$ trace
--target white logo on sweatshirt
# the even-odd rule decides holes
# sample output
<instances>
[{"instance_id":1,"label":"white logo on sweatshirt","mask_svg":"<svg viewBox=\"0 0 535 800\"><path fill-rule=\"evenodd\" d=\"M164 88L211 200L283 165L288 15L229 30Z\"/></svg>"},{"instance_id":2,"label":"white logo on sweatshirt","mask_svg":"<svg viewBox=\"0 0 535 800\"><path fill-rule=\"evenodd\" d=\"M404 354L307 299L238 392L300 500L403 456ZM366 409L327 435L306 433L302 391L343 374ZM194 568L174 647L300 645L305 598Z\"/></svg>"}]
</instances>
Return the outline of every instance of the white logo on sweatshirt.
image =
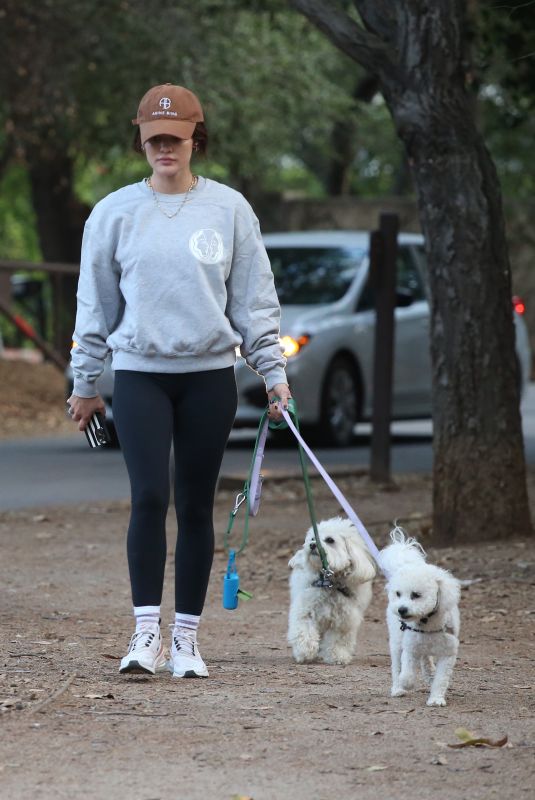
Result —
<instances>
[{"instance_id":1,"label":"white logo on sweatshirt","mask_svg":"<svg viewBox=\"0 0 535 800\"><path fill-rule=\"evenodd\" d=\"M189 242L189 247L190 251L195 258L202 263L207 264L215 264L221 261L224 255L224 247L221 235L215 229L200 229L191 235Z\"/></svg>"}]
</instances>

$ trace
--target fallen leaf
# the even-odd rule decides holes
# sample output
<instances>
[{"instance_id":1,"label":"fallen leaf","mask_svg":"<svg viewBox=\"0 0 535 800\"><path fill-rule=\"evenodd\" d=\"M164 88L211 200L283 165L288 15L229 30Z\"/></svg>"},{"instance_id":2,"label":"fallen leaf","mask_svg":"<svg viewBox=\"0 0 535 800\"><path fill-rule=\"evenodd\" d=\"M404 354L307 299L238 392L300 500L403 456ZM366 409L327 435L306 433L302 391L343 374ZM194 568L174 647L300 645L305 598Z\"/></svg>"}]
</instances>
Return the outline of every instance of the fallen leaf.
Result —
<instances>
[{"instance_id":1,"label":"fallen leaf","mask_svg":"<svg viewBox=\"0 0 535 800\"><path fill-rule=\"evenodd\" d=\"M373 765L366 768L365 767L365 771L371 772L375 772L382 771L388 769L388 766L382 765Z\"/></svg>"},{"instance_id":2,"label":"fallen leaf","mask_svg":"<svg viewBox=\"0 0 535 800\"><path fill-rule=\"evenodd\" d=\"M530 689L533 687L530 685L513 685L513 688L525 690Z\"/></svg>"},{"instance_id":3,"label":"fallen leaf","mask_svg":"<svg viewBox=\"0 0 535 800\"><path fill-rule=\"evenodd\" d=\"M440 755L431 760L431 764L436 765L447 765L448 761L447 759L444 755Z\"/></svg>"},{"instance_id":4,"label":"fallen leaf","mask_svg":"<svg viewBox=\"0 0 535 800\"><path fill-rule=\"evenodd\" d=\"M114 695L111 693L103 694L95 693L92 693L84 695L85 698L92 699L114 699Z\"/></svg>"},{"instance_id":5,"label":"fallen leaf","mask_svg":"<svg viewBox=\"0 0 535 800\"><path fill-rule=\"evenodd\" d=\"M497 740L492 740L486 737L479 737L469 731L465 728L456 728L455 733L461 741L460 743L448 744L448 747L455 749L463 748L467 746L481 746L499 748L507 744L508 740L507 735L501 739Z\"/></svg>"},{"instance_id":6,"label":"fallen leaf","mask_svg":"<svg viewBox=\"0 0 535 800\"><path fill-rule=\"evenodd\" d=\"M463 727L460 727L454 730L456 736L463 741L466 741L474 738L475 734L471 732L467 729Z\"/></svg>"},{"instance_id":7,"label":"fallen leaf","mask_svg":"<svg viewBox=\"0 0 535 800\"><path fill-rule=\"evenodd\" d=\"M101 656L101 657L113 660L121 660L121 656L117 655L110 654L106 653L102 653Z\"/></svg>"}]
</instances>

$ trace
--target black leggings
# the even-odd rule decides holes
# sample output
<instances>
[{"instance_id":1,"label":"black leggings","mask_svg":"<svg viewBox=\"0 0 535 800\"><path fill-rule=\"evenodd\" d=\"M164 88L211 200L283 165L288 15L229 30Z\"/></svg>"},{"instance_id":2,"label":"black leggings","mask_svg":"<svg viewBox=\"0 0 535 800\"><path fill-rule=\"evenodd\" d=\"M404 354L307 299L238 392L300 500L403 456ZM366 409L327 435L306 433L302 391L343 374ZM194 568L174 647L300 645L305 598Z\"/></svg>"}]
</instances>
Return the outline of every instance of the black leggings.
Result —
<instances>
[{"instance_id":1,"label":"black leggings","mask_svg":"<svg viewBox=\"0 0 535 800\"><path fill-rule=\"evenodd\" d=\"M213 506L216 485L224 451L236 412L237 394L233 367L203 372L171 374L116 370L113 400L114 420L131 483L131 515L127 540L127 551L134 606L161 605L166 554L165 524L170 495L169 462L171 441L173 438L175 457L175 506L179 533L175 553L175 608L177 612L200 615L204 604L214 552Z\"/></svg>"}]
</instances>

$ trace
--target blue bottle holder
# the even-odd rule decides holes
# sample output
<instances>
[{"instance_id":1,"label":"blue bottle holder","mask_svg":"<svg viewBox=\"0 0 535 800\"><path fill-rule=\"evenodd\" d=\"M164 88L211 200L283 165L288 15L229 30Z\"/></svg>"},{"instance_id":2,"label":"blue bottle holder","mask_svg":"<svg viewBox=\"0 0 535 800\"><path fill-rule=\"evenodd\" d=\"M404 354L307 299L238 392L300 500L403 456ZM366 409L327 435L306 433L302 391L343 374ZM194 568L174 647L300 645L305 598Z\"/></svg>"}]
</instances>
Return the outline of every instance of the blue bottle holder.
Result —
<instances>
[{"instance_id":1,"label":"blue bottle holder","mask_svg":"<svg viewBox=\"0 0 535 800\"><path fill-rule=\"evenodd\" d=\"M239 576L236 570L235 557L235 551L230 549L226 573L223 580L223 593L222 604L224 609L231 610L235 610L238 606Z\"/></svg>"}]
</instances>

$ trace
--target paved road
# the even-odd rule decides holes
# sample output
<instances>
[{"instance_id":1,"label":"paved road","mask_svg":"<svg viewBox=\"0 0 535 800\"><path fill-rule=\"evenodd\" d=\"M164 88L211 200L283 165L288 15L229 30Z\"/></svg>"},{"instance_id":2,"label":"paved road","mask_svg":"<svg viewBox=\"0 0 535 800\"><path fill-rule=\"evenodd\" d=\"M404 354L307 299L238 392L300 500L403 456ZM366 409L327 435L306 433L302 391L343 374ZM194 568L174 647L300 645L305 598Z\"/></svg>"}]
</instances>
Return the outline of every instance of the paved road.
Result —
<instances>
[{"instance_id":1,"label":"paved road","mask_svg":"<svg viewBox=\"0 0 535 800\"><path fill-rule=\"evenodd\" d=\"M128 476L119 450L93 450L88 447L84 436L81 434L59 439L18 440L0 443L0 511L51 505L64 505L128 499L129 495ZM392 472L428 472L432 467L431 421L393 423ZM369 426L360 425L355 447L341 450L319 449L314 451L327 469L334 466L368 467L369 461ZM224 458L222 475L246 473L252 453L252 432L240 432L233 434ZM535 465L535 383L530 385L522 405L523 425L528 464ZM268 471L286 470L298 466L297 451L293 447L270 446L268 442L264 464Z\"/></svg>"}]
</instances>

